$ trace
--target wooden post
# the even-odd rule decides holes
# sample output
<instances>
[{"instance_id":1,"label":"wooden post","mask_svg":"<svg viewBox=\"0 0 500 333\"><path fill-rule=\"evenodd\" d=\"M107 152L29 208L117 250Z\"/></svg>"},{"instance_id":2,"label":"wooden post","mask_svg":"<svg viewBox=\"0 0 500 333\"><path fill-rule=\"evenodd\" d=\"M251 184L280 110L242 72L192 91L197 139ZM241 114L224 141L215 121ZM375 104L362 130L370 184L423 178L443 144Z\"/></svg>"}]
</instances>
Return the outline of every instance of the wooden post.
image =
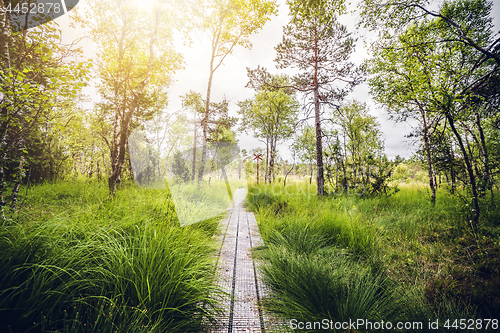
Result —
<instances>
[{"instance_id":1,"label":"wooden post","mask_svg":"<svg viewBox=\"0 0 500 333\"><path fill-rule=\"evenodd\" d=\"M257 160L257 185L259 182L259 160L262 160L262 154L254 154L254 160Z\"/></svg>"},{"instance_id":2,"label":"wooden post","mask_svg":"<svg viewBox=\"0 0 500 333\"><path fill-rule=\"evenodd\" d=\"M242 162L241 156L238 156L238 178L241 179Z\"/></svg>"},{"instance_id":3,"label":"wooden post","mask_svg":"<svg viewBox=\"0 0 500 333\"><path fill-rule=\"evenodd\" d=\"M194 125L194 134L193 147L193 151L192 170L192 181L193 183L195 179L196 163L196 146L197 142L196 129L196 122L193 121Z\"/></svg>"}]
</instances>

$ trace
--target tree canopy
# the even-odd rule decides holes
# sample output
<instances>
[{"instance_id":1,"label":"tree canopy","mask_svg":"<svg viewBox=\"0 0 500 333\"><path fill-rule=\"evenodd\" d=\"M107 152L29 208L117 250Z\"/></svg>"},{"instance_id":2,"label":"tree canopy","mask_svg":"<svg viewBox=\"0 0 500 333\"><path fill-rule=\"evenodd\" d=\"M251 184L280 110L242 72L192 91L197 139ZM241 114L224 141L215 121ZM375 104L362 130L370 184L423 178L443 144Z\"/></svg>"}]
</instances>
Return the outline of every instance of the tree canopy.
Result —
<instances>
[{"instance_id":1,"label":"tree canopy","mask_svg":"<svg viewBox=\"0 0 500 333\"><path fill-rule=\"evenodd\" d=\"M266 143L266 170L267 168L266 178L270 183L274 178L274 167L277 145L280 141L290 138L294 130L297 116L299 109L299 105L295 98L295 96L285 89L268 89L264 88L256 92L255 97L239 103L239 113L241 117L241 123L240 130L247 132L253 132L254 136L262 140ZM287 77L282 76L274 79L283 83L288 81Z\"/></svg>"}]
</instances>

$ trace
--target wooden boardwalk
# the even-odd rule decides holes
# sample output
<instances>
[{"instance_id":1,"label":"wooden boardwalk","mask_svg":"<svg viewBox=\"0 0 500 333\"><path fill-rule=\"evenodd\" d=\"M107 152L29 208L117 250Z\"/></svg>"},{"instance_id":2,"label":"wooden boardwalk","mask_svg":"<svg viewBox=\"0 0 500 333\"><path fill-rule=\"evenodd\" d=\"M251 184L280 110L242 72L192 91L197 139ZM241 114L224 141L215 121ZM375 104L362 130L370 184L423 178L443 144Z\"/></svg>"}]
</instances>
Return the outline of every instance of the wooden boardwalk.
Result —
<instances>
[{"instance_id":1,"label":"wooden boardwalk","mask_svg":"<svg viewBox=\"0 0 500 333\"><path fill-rule=\"evenodd\" d=\"M224 314L219 320L219 324L211 328L210 332L223 332L227 333L240 332L273 332L277 330L272 328L274 321L260 310L260 301L265 291L260 279L256 266L251 257L251 248L263 244L254 214L245 210L242 205L246 196L246 189L237 189L235 193L232 207L227 218L221 221L221 229L223 233L218 237L222 245L218 261L219 281L222 288L230 297L222 300L226 310Z\"/></svg>"}]
</instances>

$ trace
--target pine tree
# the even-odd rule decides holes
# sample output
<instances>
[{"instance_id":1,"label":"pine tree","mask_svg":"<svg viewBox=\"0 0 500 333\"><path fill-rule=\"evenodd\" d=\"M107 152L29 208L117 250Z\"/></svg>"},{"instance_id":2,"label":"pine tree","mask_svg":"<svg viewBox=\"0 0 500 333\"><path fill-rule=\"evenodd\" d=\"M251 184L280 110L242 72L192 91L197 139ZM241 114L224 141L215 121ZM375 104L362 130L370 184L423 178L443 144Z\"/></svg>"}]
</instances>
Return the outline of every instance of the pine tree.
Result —
<instances>
[{"instance_id":1,"label":"pine tree","mask_svg":"<svg viewBox=\"0 0 500 333\"><path fill-rule=\"evenodd\" d=\"M299 0L292 0L288 2L293 17L288 25L284 27L284 35L283 40L276 48L278 54L276 60L280 68L295 67L301 72L294 78L293 88L310 96L310 101L306 106L306 113L309 114L311 105L314 110L316 145L317 183L317 195L324 195L324 180L321 117L321 106L330 106L337 107L339 103L355 85L361 81L362 73L349 59L350 54L354 51L354 40L345 26L338 22L338 16L343 10L343 2L329 1L314 3L306 6Z\"/></svg>"}]
</instances>

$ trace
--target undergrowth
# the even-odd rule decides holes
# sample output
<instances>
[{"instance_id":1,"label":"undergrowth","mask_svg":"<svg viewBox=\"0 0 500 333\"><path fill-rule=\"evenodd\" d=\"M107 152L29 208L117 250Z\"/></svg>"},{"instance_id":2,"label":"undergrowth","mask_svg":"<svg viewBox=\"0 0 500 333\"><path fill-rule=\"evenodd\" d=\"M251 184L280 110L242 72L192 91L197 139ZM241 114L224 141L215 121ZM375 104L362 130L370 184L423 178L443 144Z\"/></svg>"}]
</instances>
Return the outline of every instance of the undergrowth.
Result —
<instances>
[{"instance_id":1,"label":"undergrowth","mask_svg":"<svg viewBox=\"0 0 500 333\"><path fill-rule=\"evenodd\" d=\"M374 321L419 321L428 329L428 320L453 318L490 319L500 312L500 236L494 217L499 213L485 201L484 214L481 225L472 228L467 218L467 209L459 196L453 196L443 190L439 190L435 205L430 204L424 188L416 186L402 186L399 192L391 196L377 196L337 195L316 197L314 188L292 187L287 190L274 186L253 186L247 198L248 208L255 212L265 245L254 253L260 260L259 266L270 292L263 303L266 308L288 320L309 321L363 319Z\"/></svg>"},{"instance_id":2,"label":"undergrowth","mask_svg":"<svg viewBox=\"0 0 500 333\"><path fill-rule=\"evenodd\" d=\"M35 186L13 220L0 229L0 332L197 332L203 330L203 323L214 319L220 308L213 295L220 293L214 281L215 272L213 235L217 228L219 217L185 227L180 227L168 190L145 190L132 185L124 186L112 201L108 196L106 184L77 181Z\"/></svg>"}]
</instances>

